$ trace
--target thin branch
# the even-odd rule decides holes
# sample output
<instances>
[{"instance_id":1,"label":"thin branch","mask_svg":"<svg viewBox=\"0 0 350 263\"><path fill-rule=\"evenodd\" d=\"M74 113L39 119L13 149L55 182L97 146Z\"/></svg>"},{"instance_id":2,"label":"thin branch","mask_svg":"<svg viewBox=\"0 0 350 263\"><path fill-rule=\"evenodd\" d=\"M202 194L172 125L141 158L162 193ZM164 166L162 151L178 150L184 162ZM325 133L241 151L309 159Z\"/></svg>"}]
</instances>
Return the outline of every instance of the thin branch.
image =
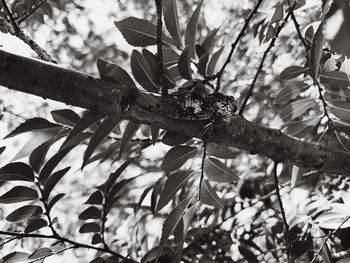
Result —
<instances>
[{"instance_id":1,"label":"thin branch","mask_svg":"<svg viewBox=\"0 0 350 263\"><path fill-rule=\"evenodd\" d=\"M339 230L340 230L343 225L350 219L350 216L347 216L338 227L338 228L334 230L328 235L327 236L324 240L321 246L314 257L313 258L311 262L309 263L313 263L315 262L322 251L324 246L325 246L329 238L333 235Z\"/></svg>"},{"instance_id":2,"label":"thin branch","mask_svg":"<svg viewBox=\"0 0 350 263\"><path fill-rule=\"evenodd\" d=\"M324 98L322 93L323 91L321 86L318 80L316 78L315 83L316 87L317 86L319 94L319 98L321 101L323 106L324 112L324 116L326 116L327 117L329 122L333 122L332 121L328 113L327 107L328 105Z\"/></svg>"},{"instance_id":3,"label":"thin branch","mask_svg":"<svg viewBox=\"0 0 350 263\"><path fill-rule=\"evenodd\" d=\"M155 0L157 13L157 55L158 73L158 77L162 92L162 95L166 95L169 93L164 85L164 68L163 55L162 44L163 46L162 39L162 30L163 24L162 20L163 8L163 1L161 0Z\"/></svg>"},{"instance_id":4,"label":"thin branch","mask_svg":"<svg viewBox=\"0 0 350 263\"><path fill-rule=\"evenodd\" d=\"M299 38L304 46L306 51L307 51L311 48L310 47L303 36L300 29L300 26L296 18L293 10L291 6L290 6L290 2L288 2L290 7L291 9L291 17L295 27L297 33Z\"/></svg>"},{"instance_id":5,"label":"thin branch","mask_svg":"<svg viewBox=\"0 0 350 263\"><path fill-rule=\"evenodd\" d=\"M224 71L227 66L231 61L233 54L240 40L244 35L246 30L254 15L257 13L258 9L264 0L258 0L258 1L254 8L247 18L246 17L245 23L242 29L235 40L231 45L231 49L229 54L225 62L222 67L218 72L216 75L217 81L216 87L216 91L219 91L221 87L220 88L221 83L221 79Z\"/></svg>"},{"instance_id":6,"label":"thin branch","mask_svg":"<svg viewBox=\"0 0 350 263\"><path fill-rule=\"evenodd\" d=\"M287 251L288 263L290 258L289 255L289 227L284 209L279 187L279 183L277 173L277 168L278 162L274 162L273 174L274 178L275 188L278 201L281 212L282 217L284 225L284 229L285 229L284 233L287 250Z\"/></svg>"},{"instance_id":7,"label":"thin branch","mask_svg":"<svg viewBox=\"0 0 350 263\"><path fill-rule=\"evenodd\" d=\"M122 255L111 250L103 247L98 247L90 245L77 242L61 236L57 235L58 236L50 235L39 234L27 233L22 233L6 231L1 231L0 229L0 235L9 236L20 238L34 238L49 239L53 239L62 242L68 243L79 248L84 248L91 249L102 252L110 254L124 260L127 258L123 256ZM134 262L136 263L136 261L128 259L128 262Z\"/></svg>"},{"instance_id":8,"label":"thin branch","mask_svg":"<svg viewBox=\"0 0 350 263\"><path fill-rule=\"evenodd\" d=\"M9 8L5 0L1 0L3 6L8 16L15 31L15 32L19 32L20 30L20 29L17 24L14 18L13 17L12 13Z\"/></svg>"},{"instance_id":9,"label":"thin branch","mask_svg":"<svg viewBox=\"0 0 350 263\"><path fill-rule=\"evenodd\" d=\"M287 15L284 19L282 23L278 28L268 47L267 48L264 53L261 61L257 71L251 84L247 94L241 107L239 111L238 115L243 115L243 113L250 97L253 95L253 90L258 77L263 68L265 60L266 60L267 56L271 50L274 46L276 41L277 40L280 33L283 28L288 21L288 20L291 15L294 8L295 4L294 5L290 10Z\"/></svg>"},{"instance_id":10,"label":"thin branch","mask_svg":"<svg viewBox=\"0 0 350 263\"><path fill-rule=\"evenodd\" d=\"M203 143L203 150L201 166L201 173L199 185L198 196L198 201L200 201L201 195L201 191L202 183L204 179L204 168L206 156L206 140L204 140Z\"/></svg>"},{"instance_id":11,"label":"thin branch","mask_svg":"<svg viewBox=\"0 0 350 263\"><path fill-rule=\"evenodd\" d=\"M18 20L18 24L20 24L28 18L42 6L47 0L43 0L39 2L38 3L28 14L27 14L23 17Z\"/></svg>"}]
</instances>

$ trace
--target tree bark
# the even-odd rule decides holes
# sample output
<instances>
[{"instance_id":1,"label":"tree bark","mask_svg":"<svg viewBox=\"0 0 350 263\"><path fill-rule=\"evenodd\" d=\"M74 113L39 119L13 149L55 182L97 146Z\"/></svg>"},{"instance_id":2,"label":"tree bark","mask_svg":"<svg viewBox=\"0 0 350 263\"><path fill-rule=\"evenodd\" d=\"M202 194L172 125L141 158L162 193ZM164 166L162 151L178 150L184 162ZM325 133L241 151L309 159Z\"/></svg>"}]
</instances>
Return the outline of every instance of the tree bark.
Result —
<instances>
[{"instance_id":1,"label":"tree bark","mask_svg":"<svg viewBox=\"0 0 350 263\"><path fill-rule=\"evenodd\" d=\"M125 88L110 81L97 78L52 64L11 54L0 50L0 85L15 90L47 98L91 110L99 111L109 114L119 115L124 119L140 123L151 124L157 127L173 132L201 138L201 131L208 121L175 119L167 110L169 98L164 98L154 94L150 94ZM302 167L340 174L350 174L350 154L331 148L327 148L311 143L304 142L286 135L277 130L260 126L246 120L242 117L233 116L228 123L221 122L213 124L213 132L208 139L208 141L245 150L253 154L257 154L270 158L275 161L289 163Z\"/></svg>"}]
</instances>

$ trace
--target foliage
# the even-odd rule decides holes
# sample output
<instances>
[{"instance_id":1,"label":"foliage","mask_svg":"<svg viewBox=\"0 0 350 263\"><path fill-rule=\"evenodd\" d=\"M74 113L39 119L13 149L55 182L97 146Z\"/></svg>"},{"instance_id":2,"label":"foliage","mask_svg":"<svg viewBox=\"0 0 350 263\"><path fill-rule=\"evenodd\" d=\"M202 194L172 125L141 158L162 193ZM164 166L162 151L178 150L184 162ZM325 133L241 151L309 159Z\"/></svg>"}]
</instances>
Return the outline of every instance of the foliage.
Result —
<instances>
[{"instance_id":1,"label":"foliage","mask_svg":"<svg viewBox=\"0 0 350 263\"><path fill-rule=\"evenodd\" d=\"M206 3L202 0L194 5L188 18L178 12L187 4L174 0L164 0L163 7L164 28L146 19L131 16L113 22L128 44L135 47L130 56L130 69L99 57L97 66L101 79L110 81L134 94L138 92L185 98L184 111L187 115L175 115L169 117L206 122L201 136L191 137L163 130L156 126L124 120L120 117L92 111L78 112L74 109L53 110L48 118L34 117L26 120L4 138L20 137L30 133L34 135L16 155L14 160L0 168L1 203L5 206L7 226L0 231L2 251L18 239L36 238L53 241L29 252L13 251L3 256L3 262L39 261L71 249L84 248L96 252L89 262L140 262L203 262L335 262L349 259L349 243L346 237L349 226L349 181L341 174L338 178L317 170L310 170L249 155L236 149L210 141L210 127L215 122L228 122L231 116L244 114L258 124L271 123L285 133L304 141L349 153L350 101L349 83L350 67L348 40L350 7L348 1L324 1L314 6L306 6L305 1L287 0L276 3L250 2L248 8L238 7L230 13L244 19L243 30L232 32L236 37L229 50L225 52L225 32L220 28L209 29L201 14ZM100 176L97 184L83 194L87 201L79 203L78 227L72 223L75 234L88 235L88 242L77 242L72 233L64 233L60 216L55 213L59 203L70 204L63 186L67 177L77 174L62 159L82 145L86 146L78 158L80 171L93 171L107 163L109 176ZM0 2L0 17L9 23L42 23L67 7L69 1L32 1L14 0L7 11L4 2ZM238 112L226 112L218 116L218 109L212 107L210 116L200 115L209 95L220 93L223 99L233 95L243 103ZM151 236L146 229L148 223L157 218L162 218L162 230L156 242L149 247ZM282 197L297 195L300 187L306 189L306 198L296 205ZM274 72L273 63L283 53L292 54L278 73ZM116 234L127 222L132 238L128 240ZM262 58L252 59L250 45L264 49ZM166 150L160 159L146 153ZM301 27L297 20L299 13L308 18ZM128 101L120 108L125 113L133 102ZM339 22L336 33L332 31L335 16ZM258 12L259 8L272 10L271 14ZM0 30L8 34L7 27L1 25ZM7 152L4 145L0 150L1 155ZM243 83L250 83L247 93ZM294 28L286 34L287 25ZM252 96L255 102L247 104ZM229 65L236 58L235 65Z\"/></svg>"}]
</instances>

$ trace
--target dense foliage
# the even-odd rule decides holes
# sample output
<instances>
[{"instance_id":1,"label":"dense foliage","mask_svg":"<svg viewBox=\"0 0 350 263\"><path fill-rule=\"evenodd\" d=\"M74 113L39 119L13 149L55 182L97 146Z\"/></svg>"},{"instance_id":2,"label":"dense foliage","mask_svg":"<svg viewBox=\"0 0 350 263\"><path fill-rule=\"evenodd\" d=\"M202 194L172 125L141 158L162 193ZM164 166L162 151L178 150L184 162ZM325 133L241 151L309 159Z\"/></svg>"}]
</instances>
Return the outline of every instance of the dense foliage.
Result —
<instances>
[{"instance_id":1,"label":"dense foliage","mask_svg":"<svg viewBox=\"0 0 350 263\"><path fill-rule=\"evenodd\" d=\"M114 4L124 16L115 19L112 31L120 32L120 39L109 39L108 34L101 36L94 31L96 22L84 5L84 1L56 0L0 0L0 32L18 37L31 47L41 59L54 63L68 63L79 70L98 75L104 81L113 83L116 89L126 90L127 97L118 98L119 114L88 109L82 111L76 108L51 109L48 114L26 118L8 133L1 143L18 138L27 141L10 162L4 156L9 155L8 145L0 147L0 156L7 160L0 169L0 249L3 262L30 262L59 260L71 250L80 262L348 262L350 258L350 244L348 240L350 198L348 172L341 174L323 169L329 152L350 155L350 96L349 1L339 0L308 1L294 0L268 1L216 1L218 13L225 16L222 27L211 28L205 20L213 7L212 1L182 1L172 0L140 1L119 1ZM302 149L295 152L288 161L266 158L264 148L248 153L236 142L237 148L210 140L218 128L229 126L238 115L248 119L258 126L270 126L302 142L305 148L313 146L325 152L323 159L312 167L298 159ZM153 116L202 125L193 136L164 129L150 120L139 122L124 118L131 108ZM34 41L43 26L50 27L51 39L44 50ZM17 122L20 117L6 106L0 116L4 123ZM71 21L84 14L90 29L83 34ZM153 95L152 101L141 102L136 99L143 94ZM130 16L131 10L141 11L138 16ZM114 42L128 42L125 49ZM33 37L26 35L23 30L28 31Z\"/></svg>"}]
</instances>

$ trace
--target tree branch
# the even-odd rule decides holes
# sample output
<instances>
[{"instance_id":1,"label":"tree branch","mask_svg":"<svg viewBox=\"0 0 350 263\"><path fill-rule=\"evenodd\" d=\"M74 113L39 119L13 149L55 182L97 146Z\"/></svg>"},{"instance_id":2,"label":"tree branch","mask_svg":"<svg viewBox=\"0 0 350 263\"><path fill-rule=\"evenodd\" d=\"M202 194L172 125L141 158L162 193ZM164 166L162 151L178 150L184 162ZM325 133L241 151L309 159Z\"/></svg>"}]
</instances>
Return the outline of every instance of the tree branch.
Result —
<instances>
[{"instance_id":1,"label":"tree branch","mask_svg":"<svg viewBox=\"0 0 350 263\"><path fill-rule=\"evenodd\" d=\"M204 120L186 120L175 118L169 113L169 103L174 103L174 98L170 96L162 97L137 91L130 95L130 90L113 82L96 78L52 64L19 56L0 50L0 85L15 90L62 102L87 109L99 111L114 115L118 115L122 118L140 123L151 124L159 128L186 135L202 138L201 131L208 121ZM212 124L213 132L206 141L234 147L267 157L278 162L287 162L302 167L334 173L350 175L350 154L345 152L296 139L281 133L281 131L260 126L246 120L240 116L232 116L228 123L221 121ZM121 104L125 105L126 100L129 105L129 109L123 112Z\"/></svg>"}]
</instances>

